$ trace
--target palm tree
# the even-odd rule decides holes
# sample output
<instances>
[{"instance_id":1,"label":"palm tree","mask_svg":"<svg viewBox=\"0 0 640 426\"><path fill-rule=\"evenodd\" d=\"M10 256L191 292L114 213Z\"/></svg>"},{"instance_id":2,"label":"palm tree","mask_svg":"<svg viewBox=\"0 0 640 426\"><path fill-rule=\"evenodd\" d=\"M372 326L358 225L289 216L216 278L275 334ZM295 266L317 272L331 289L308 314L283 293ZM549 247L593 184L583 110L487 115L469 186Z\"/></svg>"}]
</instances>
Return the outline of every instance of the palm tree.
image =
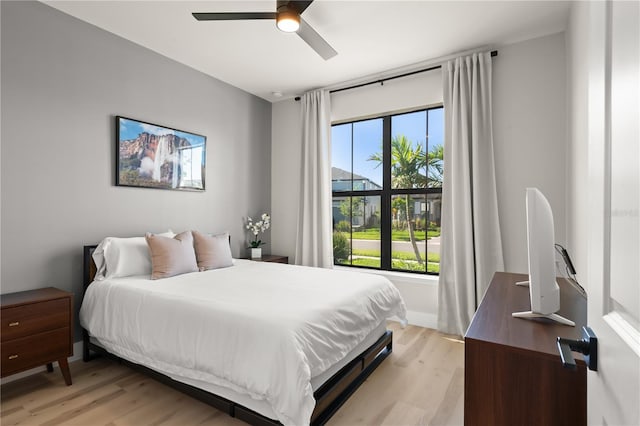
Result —
<instances>
[{"instance_id":1,"label":"palm tree","mask_svg":"<svg viewBox=\"0 0 640 426\"><path fill-rule=\"evenodd\" d=\"M433 188L437 188L442 187L443 171L443 144L437 144L432 147L428 154L428 162L427 171L428 183L428 187Z\"/></svg>"},{"instance_id":2,"label":"palm tree","mask_svg":"<svg viewBox=\"0 0 640 426\"><path fill-rule=\"evenodd\" d=\"M404 135L400 135L393 138L391 142L391 150L392 188L400 189L413 188L426 188L428 181L427 176L423 174L427 164L427 159L423 150L421 142L414 145ZM409 232L409 237L417 260L421 266L423 261L415 239L414 228L414 224L411 219L411 203L409 194L404 194L404 201L407 224ZM378 166L382 164L382 153L371 154L368 160L378 162Z\"/></svg>"}]
</instances>

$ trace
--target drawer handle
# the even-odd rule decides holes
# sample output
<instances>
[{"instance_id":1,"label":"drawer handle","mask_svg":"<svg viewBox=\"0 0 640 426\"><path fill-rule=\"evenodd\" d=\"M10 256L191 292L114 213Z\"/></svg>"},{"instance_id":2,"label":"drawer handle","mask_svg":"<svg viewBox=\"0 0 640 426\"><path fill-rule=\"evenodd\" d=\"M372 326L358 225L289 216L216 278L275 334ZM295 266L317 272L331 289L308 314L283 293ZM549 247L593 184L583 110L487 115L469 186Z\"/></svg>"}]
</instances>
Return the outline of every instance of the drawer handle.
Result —
<instances>
[{"instance_id":1,"label":"drawer handle","mask_svg":"<svg viewBox=\"0 0 640 426\"><path fill-rule=\"evenodd\" d=\"M9 323L9 327L19 326L18 325L20 324L19 321L15 321L17 322L13 322Z\"/></svg>"},{"instance_id":2,"label":"drawer handle","mask_svg":"<svg viewBox=\"0 0 640 426\"><path fill-rule=\"evenodd\" d=\"M16 354L12 355L11 355L7 358L10 360L17 359L18 357L18 355Z\"/></svg>"}]
</instances>

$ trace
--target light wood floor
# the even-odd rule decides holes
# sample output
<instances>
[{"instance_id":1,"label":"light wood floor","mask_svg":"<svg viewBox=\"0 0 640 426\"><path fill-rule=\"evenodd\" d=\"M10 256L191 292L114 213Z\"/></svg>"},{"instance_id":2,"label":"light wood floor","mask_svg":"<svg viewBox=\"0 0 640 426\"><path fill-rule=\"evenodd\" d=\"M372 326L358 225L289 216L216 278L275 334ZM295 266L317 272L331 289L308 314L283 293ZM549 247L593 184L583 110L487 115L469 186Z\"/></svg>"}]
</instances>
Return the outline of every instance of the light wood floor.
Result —
<instances>
[{"instance_id":1,"label":"light wood floor","mask_svg":"<svg viewBox=\"0 0 640 426\"><path fill-rule=\"evenodd\" d=\"M0 423L4 426L13 425L106 425L110 426L143 425L246 425L221 412L115 362L104 359L97 359L87 363L80 361L70 363L73 385L67 388L57 367L53 373L42 373L1 385ZM463 368L464 348L462 343L430 329L412 326L403 329L396 323L390 323L388 327L394 331L394 351L330 420L328 425L461 425L463 421Z\"/></svg>"}]
</instances>

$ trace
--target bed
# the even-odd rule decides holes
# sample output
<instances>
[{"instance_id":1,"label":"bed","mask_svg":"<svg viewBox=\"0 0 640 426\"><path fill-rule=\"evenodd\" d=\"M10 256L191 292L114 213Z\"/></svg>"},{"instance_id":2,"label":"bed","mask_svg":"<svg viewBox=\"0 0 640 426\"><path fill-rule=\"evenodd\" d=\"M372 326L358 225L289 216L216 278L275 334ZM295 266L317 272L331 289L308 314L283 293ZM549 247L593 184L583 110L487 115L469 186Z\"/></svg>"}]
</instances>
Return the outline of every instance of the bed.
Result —
<instances>
[{"instance_id":1,"label":"bed","mask_svg":"<svg viewBox=\"0 0 640 426\"><path fill-rule=\"evenodd\" d=\"M324 424L368 376L392 352L392 332L385 329L386 319L393 316L404 320L406 311L397 289L386 279L377 275L234 259L232 266L199 272L186 273L160 280L151 280L148 274L95 280L97 269L91 254L97 246L84 246L84 292L80 318L83 329L83 357L87 362L96 353L110 355L249 424Z\"/></svg>"}]
</instances>

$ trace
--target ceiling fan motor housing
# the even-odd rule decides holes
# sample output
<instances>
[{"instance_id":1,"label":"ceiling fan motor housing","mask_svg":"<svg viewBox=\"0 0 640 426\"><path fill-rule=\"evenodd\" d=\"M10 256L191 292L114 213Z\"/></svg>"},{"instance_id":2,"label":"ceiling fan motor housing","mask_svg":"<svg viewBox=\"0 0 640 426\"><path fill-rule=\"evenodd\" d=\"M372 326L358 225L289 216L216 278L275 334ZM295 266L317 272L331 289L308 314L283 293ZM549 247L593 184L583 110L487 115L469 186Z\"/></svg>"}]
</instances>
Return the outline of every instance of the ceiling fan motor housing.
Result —
<instances>
[{"instance_id":1,"label":"ceiling fan motor housing","mask_svg":"<svg viewBox=\"0 0 640 426\"><path fill-rule=\"evenodd\" d=\"M287 2L280 2L279 0L278 4L276 20L277 27L281 30L285 32L294 32L298 30L300 25L300 15L298 11L292 6Z\"/></svg>"}]
</instances>

